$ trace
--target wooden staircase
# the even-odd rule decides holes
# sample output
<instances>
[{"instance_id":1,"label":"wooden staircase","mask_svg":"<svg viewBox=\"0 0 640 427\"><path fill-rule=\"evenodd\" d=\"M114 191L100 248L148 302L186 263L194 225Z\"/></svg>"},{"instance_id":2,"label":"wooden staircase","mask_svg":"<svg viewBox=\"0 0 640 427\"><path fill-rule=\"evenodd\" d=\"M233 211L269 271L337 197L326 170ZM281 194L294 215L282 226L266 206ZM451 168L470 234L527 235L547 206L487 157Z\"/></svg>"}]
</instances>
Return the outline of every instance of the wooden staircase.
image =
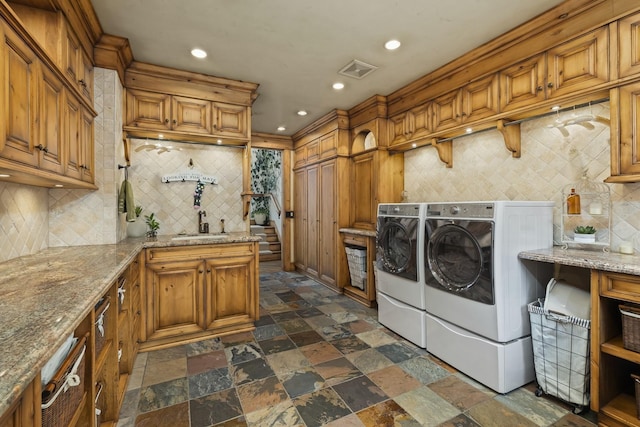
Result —
<instances>
[{"instance_id":1,"label":"wooden staircase","mask_svg":"<svg viewBox=\"0 0 640 427\"><path fill-rule=\"evenodd\" d=\"M259 244L259 261L266 261L281 260L281 243L280 243L274 226L270 225L261 226L253 224L251 224L251 234L262 237L262 241Z\"/></svg>"}]
</instances>

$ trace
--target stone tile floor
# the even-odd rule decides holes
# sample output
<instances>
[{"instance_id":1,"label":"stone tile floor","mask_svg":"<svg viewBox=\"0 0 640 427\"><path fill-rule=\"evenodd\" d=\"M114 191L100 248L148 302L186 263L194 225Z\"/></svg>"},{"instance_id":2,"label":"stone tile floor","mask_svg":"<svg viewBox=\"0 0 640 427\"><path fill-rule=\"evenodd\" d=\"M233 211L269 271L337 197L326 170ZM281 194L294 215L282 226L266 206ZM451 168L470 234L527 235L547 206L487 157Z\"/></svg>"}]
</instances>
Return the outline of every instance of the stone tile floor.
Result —
<instances>
[{"instance_id":1,"label":"stone tile floor","mask_svg":"<svg viewBox=\"0 0 640 427\"><path fill-rule=\"evenodd\" d=\"M593 412L579 415L572 414L572 407L548 396L536 397L533 383L506 394L498 394L476 382L377 323L377 312L332 291L322 285L299 274L279 271L271 264L261 265L260 286L261 317L254 332L238 334L138 355L117 426L192 427L217 426L434 426L594 426L597 418Z\"/></svg>"}]
</instances>

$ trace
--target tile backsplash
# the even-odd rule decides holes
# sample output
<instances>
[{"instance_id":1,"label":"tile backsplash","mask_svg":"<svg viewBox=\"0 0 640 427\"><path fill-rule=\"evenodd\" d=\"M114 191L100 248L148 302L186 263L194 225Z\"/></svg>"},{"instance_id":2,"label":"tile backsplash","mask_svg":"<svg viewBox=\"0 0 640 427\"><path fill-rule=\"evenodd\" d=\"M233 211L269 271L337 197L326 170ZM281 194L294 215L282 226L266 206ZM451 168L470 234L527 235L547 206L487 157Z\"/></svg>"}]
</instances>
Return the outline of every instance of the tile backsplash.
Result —
<instances>
[{"instance_id":1,"label":"tile backsplash","mask_svg":"<svg viewBox=\"0 0 640 427\"><path fill-rule=\"evenodd\" d=\"M513 158L506 148L501 134L496 129L458 138L453 141L453 168L448 168L440 161L434 148L422 147L405 153L405 188L410 202L435 201L514 200L550 200L555 202L554 219L554 240L557 244L560 240L561 209L564 203L562 192L564 186L579 181L585 172L588 179L600 183L610 175L609 125L593 120L579 124L569 124L563 128L568 137L559 130L560 123L570 123L572 119L589 116L609 118L609 103L605 102L575 110L571 110L523 122L521 126L522 153L520 158ZM640 250L640 183L628 184L605 184L610 188L612 205L612 224L611 249L616 251L621 240L636 240L637 250Z\"/></svg>"},{"instance_id":2,"label":"tile backsplash","mask_svg":"<svg viewBox=\"0 0 640 427\"><path fill-rule=\"evenodd\" d=\"M129 170L129 180L132 185L136 205L143 206L143 216L153 212L160 223L159 234L198 233L198 210L194 208L195 181L162 183L161 176L189 172L196 172L217 178L218 184L205 184L200 201L200 209L206 212L205 221L209 223L210 232L219 232L221 228L220 220L225 219L225 231L247 231L247 226L242 217L242 165L244 148L150 140L131 139L131 166Z\"/></svg>"}]
</instances>

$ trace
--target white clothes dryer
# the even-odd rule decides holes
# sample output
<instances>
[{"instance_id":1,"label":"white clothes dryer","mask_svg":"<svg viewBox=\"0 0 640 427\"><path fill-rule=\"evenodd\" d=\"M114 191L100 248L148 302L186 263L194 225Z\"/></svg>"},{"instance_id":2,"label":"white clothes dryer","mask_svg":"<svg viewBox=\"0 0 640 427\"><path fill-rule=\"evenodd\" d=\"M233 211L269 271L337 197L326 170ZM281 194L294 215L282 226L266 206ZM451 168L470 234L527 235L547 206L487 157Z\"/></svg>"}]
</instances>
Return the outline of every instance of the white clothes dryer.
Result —
<instances>
[{"instance_id":1,"label":"white clothes dryer","mask_svg":"<svg viewBox=\"0 0 640 427\"><path fill-rule=\"evenodd\" d=\"M521 386L534 378L531 358L522 359L531 346L527 304L544 295L545 285L552 276L552 265L518 260L518 253L524 250L547 248L553 246L553 202L494 201L488 202L433 203L428 205L425 222L425 245L424 264L428 268L425 272L427 324L428 345L427 350L474 378L490 375L494 380L478 380L500 392ZM478 357L492 359L501 354L492 375L487 365L478 363ZM510 371L508 380L498 380L497 374Z\"/></svg>"},{"instance_id":2,"label":"white clothes dryer","mask_svg":"<svg viewBox=\"0 0 640 427\"><path fill-rule=\"evenodd\" d=\"M417 345L424 348L426 344L425 323L425 299L423 251L424 245L424 204L414 203L400 203L396 204L379 204L378 211L376 245L376 277L378 316L380 323Z\"/></svg>"}]
</instances>

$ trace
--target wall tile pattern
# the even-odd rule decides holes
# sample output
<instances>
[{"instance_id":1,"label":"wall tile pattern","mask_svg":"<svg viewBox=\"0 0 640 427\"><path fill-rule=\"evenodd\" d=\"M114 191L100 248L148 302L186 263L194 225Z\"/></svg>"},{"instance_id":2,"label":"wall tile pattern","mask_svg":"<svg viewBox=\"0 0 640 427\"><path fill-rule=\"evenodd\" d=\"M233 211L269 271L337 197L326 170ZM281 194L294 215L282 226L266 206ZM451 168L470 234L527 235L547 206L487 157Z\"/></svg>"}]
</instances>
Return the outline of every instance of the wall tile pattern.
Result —
<instances>
[{"instance_id":1,"label":"wall tile pattern","mask_svg":"<svg viewBox=\"0 0 640 427\"><path fill-rule=\"evenodd\" d=\"M453 143L453 168L447 169L437 156L436 150L431 147L423 147L405 153L405 187L410 202L433 201L509 200L550 200L555 202L554 219L554 241L559 244L562 207L564 203L562 192L563 186L580 181L584 172L591 181L601 182L609 176L610 152L609 144L610 134L608 125L592 121L592 130L577 124L565 126L570 136L564 136L555 126L560 122L588 114L609 118L609 103L605 102L575 110L570 110L521 123L522 154L520 159L513 158L505 146L501 134L495 129L455 139ZM640 183L628 184L605 184L610 188L612 205L612 224L611 249L616 251L621 240L636 239L636 249L640 251Z\"/></svg>"},{"instance_id":2,"label":"wall tile pattern","mask_svg":"<svg viewBox=\"0 0 640 427\"><path fill-rule=\"evenodd\" d=\"M180 182L162 183L161 176L187 172L196 172L216 177L218 181L217 185L206 184L201 197L201 209L207 213L205 221L209 223L210 233L220 232L220 220L225 219L225 231L248 231L248 226L242 217L242 165L244 149L241 148L138 139L131 139L131 167L129 173L129 178L132 185L136 204L143 207L142 216L154 212L160 224L159 234L198 233L198 210L194 208L194 197L196 182ZM193 168L189 167L189 160L193 160Z\"/></svg>"},{"instance_id":3,"label":"wall tile pattern","mask_svg":"<svg viewBox=\"0 0 640 427\"><path fill-rule=\"evenodd\" d=\"M0 182L0 261L3 261L37 252L48 247L48 222L49 218L47 189L43 188Z\"/></svg>"},{"instance_id":4,"label":"wall tile pattern","mask_svg":"<svg viewBox=\"0 0 640 427\"><path fill-rule=\"evenodd\" d=\"M124 164L122 141L122 96L123 90L116 71L96 68L94 72L94 108L98 114L94 121L94 147L95 163L94 168L97 191L54 189L49 191L49 243L50 247L61 246L117 243L123 236L121 221L117 214L117 191L115 185L116 179L124 173L117 168L117 163Z\"/></svg>"}]
</instances>

